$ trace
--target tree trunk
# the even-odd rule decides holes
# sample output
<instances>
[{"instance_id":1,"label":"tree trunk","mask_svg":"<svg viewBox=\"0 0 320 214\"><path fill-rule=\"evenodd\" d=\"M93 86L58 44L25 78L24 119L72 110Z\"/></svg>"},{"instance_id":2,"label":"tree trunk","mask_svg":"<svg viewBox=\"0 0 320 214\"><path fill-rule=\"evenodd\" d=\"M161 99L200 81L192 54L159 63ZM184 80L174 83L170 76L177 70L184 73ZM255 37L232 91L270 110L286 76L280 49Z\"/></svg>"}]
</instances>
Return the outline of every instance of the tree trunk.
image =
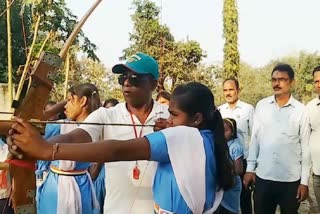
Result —
<instances>
[{"instance_id":1,"label":"tree trunk","mask_svg":"<svg viewBox=\"0 0 320 214\"><path fill-rule=\"evenodd\" d=\"M164 86L164 82L165 78L162 74L161 76L161 72L158 80L158 84L156 90L158 92L163 91L161 90L165 90Z\"/></svg>"},{"instance_id":2,"label":"tree trunk","mask_svg":"<svg viewBox=\"0 0 320 214\"><path fill-rule=\"evenodd\" d=\"M67 97L68 87L69 78L70 64L70 52L67 52L65 64L65 79L64 94L64 99L68 98Z\"/></svg>"},{"instance_id":3,"label":"tree trunk","mask_svg":"<svg viewBox=\"0 0 320 214\"><path fill-rule=\"evenodd\" d=\"M10 105L12 103L13 95L12 75L12 47L11 28L11 8L8 7L11 5L11 0L6 0L7 12L7 44L8 62L8 93Z\"/></svg>"}]
</instances>

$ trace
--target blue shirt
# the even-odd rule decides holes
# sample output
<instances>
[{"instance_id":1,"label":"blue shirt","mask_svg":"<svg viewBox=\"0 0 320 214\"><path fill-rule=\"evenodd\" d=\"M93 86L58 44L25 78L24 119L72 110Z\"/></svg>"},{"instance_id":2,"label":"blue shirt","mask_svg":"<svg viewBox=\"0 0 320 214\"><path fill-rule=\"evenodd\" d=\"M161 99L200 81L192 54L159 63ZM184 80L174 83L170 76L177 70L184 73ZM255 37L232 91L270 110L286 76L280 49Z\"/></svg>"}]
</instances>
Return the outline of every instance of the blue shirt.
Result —
<instances>
[{"instance_id":1,"label":"blue shirt","mask_svg":"<svg viewBox=\"0 0 320 214\"><path fill-rule=\"evenodd\" d=\"M153 192L155 203L159 205L163 209L175 213L192 214L191 210L190 210L182 196L179 190L173 171L170 161L165 137L162 132L158 132L147 135L146 137L149 141L150 145L151 155L150 159L159 162L154 181L153 188ZM203 139L206 156L206 200L204 210L210 209L212 206L215 199L216 181L216 162L214 152L215 152L214 141L214 137L213 133L209 130L202 130L200 132ZM186 166L186 170L188 170L188 166Z\"/></svg>"},{"instance_id":2,"label":"blue shirt","mask_svg":"<svg viewBox=\"0 0 320 214\"><path fill-rule=\"evenodd\" d=\"M247 159L247 172L254 172L262 179L281 182L294 182L300 180L301 184L308 185L311 166L311 163L309 147L309 140L310 130L308 118L306 112L305 106L291 96L287 104L286 104L281 107L276 103L275 96L270 96L258 102L256 109L250 146L249 151L249 155Z\"/></svg>"},{"instance_id":3,"label":"blue shirt","mask_svg":"<svg viewBox=\"0 0 320 214\"><path fill-rule=\"evenodd\" d=\"M239 213L240 211L240 197L242 186L240 176L236 176L235 179L235 184L233 188L229 190L224 192L223 198L221 204L223 207L230 211L234 213ZM239 142L238 139L233 139L229 141L228 140L229 153L233 161L235 161L240 158L243 157L244 154L242 146Z\"/></svg>"}]
</instances>

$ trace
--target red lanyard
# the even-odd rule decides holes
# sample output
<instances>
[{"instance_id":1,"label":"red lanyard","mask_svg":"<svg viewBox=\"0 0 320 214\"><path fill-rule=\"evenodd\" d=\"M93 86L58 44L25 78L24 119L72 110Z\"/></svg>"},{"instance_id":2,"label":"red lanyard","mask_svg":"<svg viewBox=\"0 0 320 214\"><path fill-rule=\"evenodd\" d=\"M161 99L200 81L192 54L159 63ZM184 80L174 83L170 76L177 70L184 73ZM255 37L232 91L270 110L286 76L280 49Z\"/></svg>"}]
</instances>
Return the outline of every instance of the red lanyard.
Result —
<instances>
[{"instance_id":1,"label":"red lanyard","mask_svg":"<svg viewBox=\"0 0 320 214\"><path fill-rule=\"evenodd\" d=\"M136 180L140 178L140 171L138 167L138 163L137 160L134 169L133 167L133 171L132 173L133 179L137 179ZM140 137L139 138L142 136L142 132L143 128L142 126L138 137L137 132L135 124L133 117L133 114L129 111L130 112L131 120L133 126L135 137L136 138Z\"/></svg>"},{"instance_id":2,"label":"red lanyard","mask_svg":"<svg viewBox=\"0 0 320 214\"><path fill-rule=\"evenodd\" d=\"M142 134L143 127L142 126L138 137L136 127L133 117L133 114L130 112L131 119L134 131L135 137L135 138L139 138L143 135Z\"/></svg>"}]
</instances>

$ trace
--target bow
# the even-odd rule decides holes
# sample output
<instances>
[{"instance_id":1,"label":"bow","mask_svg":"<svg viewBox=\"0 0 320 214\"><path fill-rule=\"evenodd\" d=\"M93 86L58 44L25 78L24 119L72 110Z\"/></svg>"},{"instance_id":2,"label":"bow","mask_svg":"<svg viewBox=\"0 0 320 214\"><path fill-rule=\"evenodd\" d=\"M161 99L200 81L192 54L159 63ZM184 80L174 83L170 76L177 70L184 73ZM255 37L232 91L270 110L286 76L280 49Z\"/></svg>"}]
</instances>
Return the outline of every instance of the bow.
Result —
<instances>
[{"instance_id":1,"label":"bow","mask_svg":"<svg viewBox=\"0 0 320 214\"><path fill-rule=\"evenodd\" d=\"M65 58L69 48L85 22L102 0L97 0L80 21L72 32L62 49L58 55L42 52L34 67L31 72L30 76L31 82L30 87L27 92L21 103L15 103L15 110L13 115L20 117L27 120L43 120L43 110L46 102L47 102L49 94L53 86L53 80L55 72L60 66ZM23 159L21 160L13 160L9 161L10 164L9 171L13 180L12 199L14 210L16 214L25 213L36 213L35 199L36 185L36 180L34 170L36 160L27 160ZM14 121L0 121L0 134L6 135Z\"/></svg>"}]
</instances>

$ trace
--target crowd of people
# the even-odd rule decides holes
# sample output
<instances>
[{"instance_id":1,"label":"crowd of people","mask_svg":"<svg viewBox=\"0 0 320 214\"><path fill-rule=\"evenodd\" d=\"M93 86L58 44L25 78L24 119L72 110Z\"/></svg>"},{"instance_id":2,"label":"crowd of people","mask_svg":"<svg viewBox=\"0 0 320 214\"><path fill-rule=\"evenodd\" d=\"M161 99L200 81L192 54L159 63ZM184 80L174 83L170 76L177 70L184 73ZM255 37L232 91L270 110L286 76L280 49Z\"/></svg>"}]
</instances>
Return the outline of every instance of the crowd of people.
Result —
<instances>
[{"instance_id":1,"label":"crowd of people","mask_svg":"<svg viewBox=\"0 0 320 214\"><path fill-rule=\"evenodd\" d=\"M297 214L301 202L307 198L309 193L308 185L311 173L317 202L320 206L320 168L318 159L320 148L316 143L320 141L320 65L311 71L317 96L305 106L291 95L291 90L294 86L294 71L289 64L278 64L271 72L271 85L273 89L273 95L259 101L255 108L251 105L240 100L240 86L238 80L232 77L225 80L222 85L226 104L216 107L213 93L202 83L192 82L177 86L171 94L162 90L154 101L153 96L159 76L158 64L155 59L145 53L136 53L123 64L117 64L111 70L118 75L118 81L122 88L125 103L110 99L101 104L98 88L90 83L75 85L69 89L67 100L59 103L49 103L48 110L61 108L59 114L49 120L87 122L79 125L61 124L47 124L44 137L28 122L18 118L6 140L5 150L16 156L26 154L38 159L36 172L38 181L37 198L37 213L55 213L88 214L92 213L131 214L199 214L203 213L228 214L238 213L247 214L273 214L279 205L282 214ZM4 202L9 195L3 194ZM127 124L120 126L107 124Z\"/></svg>"}]
</instances>

